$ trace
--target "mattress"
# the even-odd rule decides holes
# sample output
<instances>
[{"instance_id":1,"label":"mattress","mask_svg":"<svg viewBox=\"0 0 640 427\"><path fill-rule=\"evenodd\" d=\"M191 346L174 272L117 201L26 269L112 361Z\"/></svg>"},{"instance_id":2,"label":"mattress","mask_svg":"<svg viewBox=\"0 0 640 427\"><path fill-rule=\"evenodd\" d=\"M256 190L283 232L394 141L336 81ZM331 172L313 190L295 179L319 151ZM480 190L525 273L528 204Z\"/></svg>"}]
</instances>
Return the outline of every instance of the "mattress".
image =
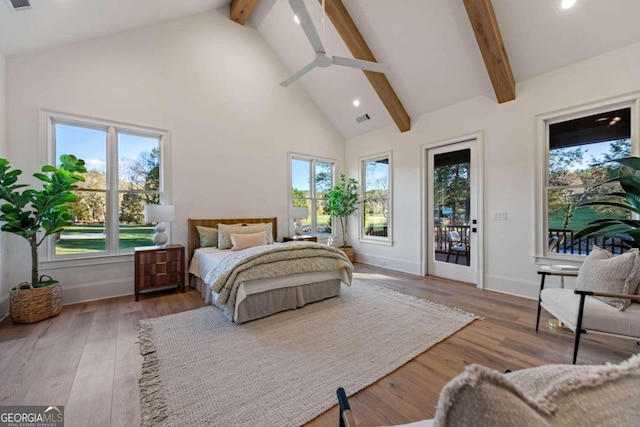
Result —
<instances>
[{"instance_id":1,"label":"mattress","mask_svg":"<svg viewBox=\"0 0 640 427\"><path fill-rule=\"evenodd\" d=\"M259 279L242 282L238 285L234 315L234 320L238 319L239 311L242 307L243 303L249 296L263 293L266 295L271 291L279 290L317 283L324 285L330 283L349 283L348 272L344 269L322 271L290 275L281 277ZM205 279L210 271L215 268L224 258L230 254L231 250L221 250L217 248L208 247L196 249L189 267L189 273L199 279L190 281L190 285L197 288L200 292L206 304L213 304L217 302L218 294L212 290L209 283ZM287 293L293 296L297 295L298 301L297 305L300 306L301 294L301 289ZM289 302L287 307L282 309L295 308L296 302ZM336 295L335 285L328 296ZM304 293L309 293L310 289L305 289ZM277 291L270 294L277 295ZM254 301L260 301L257 297Z\"/></svg>"}]
</instances>

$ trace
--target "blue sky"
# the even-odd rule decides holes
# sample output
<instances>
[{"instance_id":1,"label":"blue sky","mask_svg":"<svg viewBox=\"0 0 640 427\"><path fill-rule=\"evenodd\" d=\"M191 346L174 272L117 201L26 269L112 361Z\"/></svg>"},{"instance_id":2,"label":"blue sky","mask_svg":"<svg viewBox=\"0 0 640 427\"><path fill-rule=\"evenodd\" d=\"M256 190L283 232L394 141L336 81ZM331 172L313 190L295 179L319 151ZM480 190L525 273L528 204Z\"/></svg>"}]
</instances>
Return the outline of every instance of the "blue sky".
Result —
<instances>
[{"instance_id":1,"label":"blue sky","mask_svg":"<svg viewBox=\"0 0 640 427\"><path fill-rule=\"evenodd\" d=\"M56 156L58 159L61 154L73 154L77 157L85 160L88 169L91 170L105 171L106 163L106 130L93 129L57 123L56 126ZM151 151L154 147L158 147L158 138L153 138L119 133L119 142L118 151L121 167L134 160L138 157L140 153L147 151Z\"/></svg>"}]
</instances>

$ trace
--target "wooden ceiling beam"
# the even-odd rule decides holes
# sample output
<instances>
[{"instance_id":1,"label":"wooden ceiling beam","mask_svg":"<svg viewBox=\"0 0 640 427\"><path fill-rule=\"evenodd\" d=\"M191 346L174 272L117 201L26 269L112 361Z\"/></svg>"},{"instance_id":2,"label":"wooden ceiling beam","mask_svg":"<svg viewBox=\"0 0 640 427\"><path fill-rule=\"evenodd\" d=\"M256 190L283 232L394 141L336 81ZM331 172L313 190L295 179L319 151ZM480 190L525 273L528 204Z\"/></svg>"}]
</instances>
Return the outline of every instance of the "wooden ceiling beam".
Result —
<instances>
[{"instance_id":1,"label":"wooden ceiling beam","mask_svg":"<svg viewBox=\"0 0 640 427\"><path fill-rule=\"evenodd\" d=\"M258 4L259 0L232 0L230 7L230 19L242 25L246 23L257 4Z\"/></svg>"},{"instance_id":2,"label":"wooden ceiling beam","mask_svg":"<svg viewBox=\"0 0 640 427\"><path fill-rule=\"evenodd\" d=\"M464 4L469 18L487 70L495 92L498 102L503 103L516 99L516 91L515 82L508 58L500 32L496 17L492 5L491 0L464 0Z\"/></svg>"},{"instance_id":3,"label":"wooden ceiling beam","mask_svg":"<svg viewBox=\"0 0 640 427\"><path fill-rule=\"evenodd\" d=\"M349 49L355 59L377 62L374 56L363 37L344 6L341 0L325 0L326 15L330 18L334 26ZM399 129L402 133L411 129L411 121L409 116L385 75L381 73L372 72L362 70L376 92ZM318 0L321 5L323 0Z\"/></svg>"}]
</instances>

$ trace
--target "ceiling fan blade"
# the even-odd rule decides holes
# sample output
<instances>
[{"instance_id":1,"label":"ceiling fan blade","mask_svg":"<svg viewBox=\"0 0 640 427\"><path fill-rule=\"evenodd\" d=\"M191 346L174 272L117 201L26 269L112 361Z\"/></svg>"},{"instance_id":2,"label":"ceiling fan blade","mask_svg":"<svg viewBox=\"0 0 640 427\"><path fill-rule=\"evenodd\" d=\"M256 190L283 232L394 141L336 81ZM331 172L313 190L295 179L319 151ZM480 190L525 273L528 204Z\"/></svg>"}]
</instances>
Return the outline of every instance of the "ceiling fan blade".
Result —
<instances>
[{"instance_id":1,"label":"ceiling fan blade","mask_svg":"<svg viewBox=\"0 0 640 427\"><path fill-rule=\"evenodd\" d=\"M333 56L332 59L332 63L336 65L347 66L347 67L358 68L364 70L382 73L388 73L392 68L388 65L375 62L343 57Z\"/></svg>"},{"instance_id":2,"label":"ceiling fan blade","mask_svg":"<svg viewBox=\"0 0 640 427\"><path fill-rule=\"evenodd\" d=\"M280 83L281 86L286 87L293 83L300 78L309 72L317 66L316 60L314 58L314 60L305 66L297 72L285 80Z\"/></svg>"},{"instance_id":3,"label":"ceiling fan blade","mask_svg":"<svg viewBox=\"0 0 640 427\"><path fill-rule=\"evenodd\" d=\"M317 32L306 7L303 0L290 0L289 2L292 9L300 21L300 24L312 46L316 53L325 52L322 42Z\"/></svg>"}]
</instances>

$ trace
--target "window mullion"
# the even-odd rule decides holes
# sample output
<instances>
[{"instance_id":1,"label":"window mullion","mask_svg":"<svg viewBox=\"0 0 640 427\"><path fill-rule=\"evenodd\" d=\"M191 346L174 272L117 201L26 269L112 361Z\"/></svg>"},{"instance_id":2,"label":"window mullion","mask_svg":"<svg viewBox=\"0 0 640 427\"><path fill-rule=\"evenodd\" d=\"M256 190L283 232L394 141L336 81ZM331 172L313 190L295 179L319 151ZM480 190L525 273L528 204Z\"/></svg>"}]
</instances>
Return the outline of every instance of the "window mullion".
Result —
<instances>
[{"instance_id":1,"label":"window mullion","mask_svg":"<svg viewBox=\"0 0 640 427\"><path fill-rule=\"evenodd\" d=\"M106 250L109 255L115 255L118 251L119 219L119 175L118 152L118 135L115 127L108 127L107 142L107 191L106 234Z\"/></svg>"}]
</instances>

